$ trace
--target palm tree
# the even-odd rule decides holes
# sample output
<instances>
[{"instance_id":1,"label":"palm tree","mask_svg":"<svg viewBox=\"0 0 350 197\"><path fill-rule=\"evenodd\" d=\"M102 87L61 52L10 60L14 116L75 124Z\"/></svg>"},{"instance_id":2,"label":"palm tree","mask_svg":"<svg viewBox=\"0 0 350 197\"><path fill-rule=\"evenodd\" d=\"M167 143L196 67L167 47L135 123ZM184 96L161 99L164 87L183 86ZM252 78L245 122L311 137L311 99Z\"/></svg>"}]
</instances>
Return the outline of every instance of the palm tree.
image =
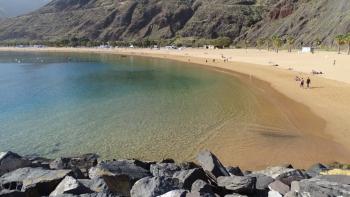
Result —
<instances>
[{"instance_id":1,"label":"palm tree","mask_svg":"<svg viewBox=\"0 0 350 197\"><path fill-rule=\"evenodd\" d=\"M264 44L265 43L265 39L263 38L258 38L257 42L256 43L259 50L261 50L261 48Z\"/></svg>"},{"instance_id":2,"label":"palm tree","mask_svg":"<svg viewBox=\"0 0 350 197\"><path fill-rule=\"evenodd\" d=\"M273 36L272 38L272 42L276 52L277 54L279 52L279 48L281 47L283 42L281 38L278 36Z\"/></svg>"},{"instance_id":3,"label":"palm tree","mask_svg":"<svg viewBox=\"0 0 350 197\"><path fill-rule=\"evenodd\" d=\"M288 52L292 52L292 46L293 46L295 42L295 38L291 36L288 36L287 39L288 48Z\"/></svg>"},{"instance_id":4,"label":"palm tree","mask_svg":"<svg viewBox=\"0 0 350 197\"><path fill-rule=\"evenodd\" d=\"M343 35L337 35L335 38L336 41L338 46L338 54L340 54L341 46L342 45L345 43L345 36Z\"/></svg>"},{"instance_id":5,"label":"palm tree","mask_svg":"<svg viewBox=\"0 0 350 197\"><path fill-rule=\"evenodd\" d=\"M270 45L272 41L270 37L269 39L268 37L264 39L267 45L267 49L269 52L270 48Z\"/></svg>"},{"instance_id":6,"label":"palm tree","mask_svg":"<svg viewBox=\"0 0 350 197\"><path fill-rule=\"evenodd\" d=\"M350 55L350 33L346 34L344 37L344 41L348 46L348 50L347 54Z\"/></svg>"}]
</instances>

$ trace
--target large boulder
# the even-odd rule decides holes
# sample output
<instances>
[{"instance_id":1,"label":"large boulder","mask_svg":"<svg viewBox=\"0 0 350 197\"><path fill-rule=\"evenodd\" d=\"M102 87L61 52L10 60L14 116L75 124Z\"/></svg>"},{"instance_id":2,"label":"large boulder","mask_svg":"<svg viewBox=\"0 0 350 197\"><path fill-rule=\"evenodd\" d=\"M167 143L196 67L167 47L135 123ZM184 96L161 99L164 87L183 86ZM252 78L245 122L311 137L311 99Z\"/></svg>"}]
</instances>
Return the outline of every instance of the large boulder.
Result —
<instances>
[{"instance_id":1,"label":"large boulder","mask_svg":"<svg viewBox=\"0 0 350 197\"><path fill-rule=\"evenodd\" d=\"M206 151L202 151L198 154L197 159L198 162L205 171L214 179L221 176L230 176L230 175L222 164L214 154L210 152L205 150Z\"/></svg>"},{"instance_id":2,"label":"large boulder","mask_svg":"<svg viewBox=\"0 0 350 197\"><path fill-rule=\"evenodd\" d=\"M284 195L288 192L290 191L290 187L282 182L278 180L275 181L268 186L271 191L277 192L283 196Z\"/></svg>"},{"instance_id":3,"label":"large boulder","mask_svg":"<svg viewBox=\"0 0 350 197\"><path fill-rule=\"evenodd\" d=\"M256 189L259 190L264 190L268 189L268 185L273 182L275 181L272 177L264 175L265 174L249 174L251 175L246 175L250 177L255 177L256 179Z\"/></svg>"},{"instance_id":4,"label":"large boulder","mask_svg":"<svg viewBox=\"0 0 350 197\"><path fill-rule=\"evenodd\" d=\"M188 192L188 191L180 189L178 190L176 190L170 191L164 194L159 196L160 197L186 197L186 196Z\"/></svg>"},{"instance_id":5,"label":"large boulder","mask_svg":"<svg viewBox=\"0 0 350 197\"><path fill-rule=\"evenodd\" d=\"M342 175L328 175L324 176L320 176L309 179L302 180L299 184L300 188L299 194L301 197L316 196L350 196L350 176Z\"/></svg>"},{"instance_id":6,"label":"large boulder","mask_svg":"<svg viewBox=\"0 0 350 197\"><path fill-rule=\"evenodd\" d=\"M113 187L114 186L110 187L103 178L96 178L92 179L78 179L78 181L86 187L88 188L96 193L113 193L113 191L117 191L117 188Z\"/></svg>"},{"instance_id":7,"label":"large boulder","mask_svg":"<svg viewBox=\"0 0 350 197\"><path fill-rule=\"evenodd\" d=\"M230 175L239 176L244 176L243 173L239 167L237 166L235 167L229 166L227 167L226 168L226 169L229 173Z\"/></svg>"},{"instance_id":8,"label":"large boulder","mask_svg":"<svg viewBox=\"0 0 350 197\"><path fill-rule=\"evenodd\" d=\"M137 181L132 188L130 192L131 196L132 197L153 197L157 196L162 195L170 191L179 189L179 183L177 179L175 179L168 177L146 177Z\"/></svg>"},{"instance_id":9,"label":"large boulder","mask_svg":"<svg viewBox=\"0 0 350 197\"><path fill-rule=\"evenodd\" d=\"M55 196L63 194L72 194L76 195L88 193L93 193L93 191L92 191L87 187L74 178L70 176L66 176L59 184L54 191L51 192L50 196Z\"/></svg>"},{"instance_id":10,"label":"large boulder","mask_svg":"<svg viewBox=\"0 0 350 197\"><path fill-rule=\"evenodd\" d=\"M3 189L4 190L0 190L0 197L27 197L27 195L23 192L15 190L11 190Z\"/></svg>"},{"instance_id":11,"label":"large boulder","mask_svg":"<svg viewBox=\"0 0 350 197\"><path fill-rule=\"evenodd\" d=\"M256 179L255 177L251 177L245 176L247 177L239 176L222 176L217 178L217 182L218 186L223 187L226 189L236 193L253 193L255 190Z\"/></svg>"},{"instance_id":12,"label":"large boulder","mask_svg":"<svg viewBox=\"0 0 350 197\"><path fill-rule=\"evenodd\" d=\"M28 195L33 197L38 196L45 196L49 195L64 178L72 172L69 170L48 170L40 168L30 168L23 168L4 174L0 179L0 189L16 190L24 192Z\"/></svg>"},{"instance_id":13,"label":"large boulder","mask_svg":"<svg viewBox=\"0 0 350 197\"><path fill-rule=\"evenodd\" d=\"M80 156L70 157L61 157L56 159L51 162L50 163L50 168L53 169L70 169L74 170L78 168L85 176L87 176L88 170L92 167L96 166L97 165L97 161L99 157L97 154L93 154L91 153L89 154L85 154Z\"/></svg>"},{"instance_id":14,"label":"large boulder","mask_svg":"<svg viewBox=\"0 0 350 197\"><path fill-rule=\"evenodd\" d=\"M89 175L90 179L98 178L102 178L113 192L113 193L118 194L125 196L128 196L131 188L135 182L143 178L151 175L150 170L144 167L150 166L138 160L116 160L118 161L100 162L96 167L92 167L89 171Z\"/></svg>"},{"instance_id":15,"label":"large boulder","mask_svg":"<svg viewBox=\"0 0 350 197\"><path fill-rule=\"evenodd\" d=\"M307 174L306 174L300 170L281 166L276 166L278 167L271 167L261 171L257 171L252 173L253 174L263 174L267 176L269 176L275 179L275 180L279 180L285 184L289 186L290 186L292 181L299 181L308 178Z\"/></svg>"},{"instance_id":16,"label":"large boulder","mask_svg":"<svg viewBox=\"0 0 350 197\"><path fill-rule=\"evenodd\" d=\"M31 162L15 153L9 151L7 152L0 152L0 176L1 176L6 173L20 168L26 167L30 167L31 163Z\"/></svg>"},{"instance_id":17,"label":"large boulder","mask_svg":"<svg viewBox=\"0 0 350 197\"><path fill-rule=\"evenodd\" d=\"M196 169L185 170L181 171L175 173L173 177L174 178L178 179L180 184L183 189L191 189L192 185L195 181L201 179L199 180L207 181L208 179L205 172L201 169L200 168L196 168Z\"/></svg>"},{"instance_id":18,"label":"large boulder","mask_svg":"<svg viewBox=\"0 0 350 197\"><path fill-rule=\"evenodd\" d=\"M157 163L155 164L151 164L150 168L150 172L151 172L153 176L165 176L172 177L174 173L181 170L181 168L174 163Z\"/></svg>"},{"instance_id":19,"label":"large boulder","mask_svg":"<svg viewBox=\"0 0 350 197\"><path fill-rule=\"evenodd\" d=\"M211 185L204 181L199 179L200 180L196 180L192 185L191 189L191 193L193 193L193 195L196 191L200 197L201 194L202 195L206 194L210 194L214 195L214 186Z\"/></svg>"},{"instance_id":20,"label":"large boulder","mask_svg":"<svg viewBox=\"0 0 350 197\"><path fill-rule=\"evenodd\" d=\"M319 176L321 172L329 170L329 167L325 165L318 163L316 164L315 164L309 168L306 172L306 174L310 176L311 177Z\"/></svg>"}]
</instances>

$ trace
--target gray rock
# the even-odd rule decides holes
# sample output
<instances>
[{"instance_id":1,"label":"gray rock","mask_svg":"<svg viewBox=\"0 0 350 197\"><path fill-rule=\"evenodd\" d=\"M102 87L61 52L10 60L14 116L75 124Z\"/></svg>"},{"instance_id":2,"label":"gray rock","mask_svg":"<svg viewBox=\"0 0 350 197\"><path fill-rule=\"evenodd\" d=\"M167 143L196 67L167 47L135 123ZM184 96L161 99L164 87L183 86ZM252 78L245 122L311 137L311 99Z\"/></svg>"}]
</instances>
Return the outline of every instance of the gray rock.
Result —
<instances>
[{"instance_id":1,"label":"gray rock","mask_svg":"<svg viewBox=\"0 0 350 197\"><path fill-rule=\"evenodd\" d=\"M219 197L219 195L211 193L200 193L196 191L192 191L194 192L187 193L186 196L187 197Z\"/></svg>"},{"instance_id":2,"label":"gray rock","mask_svg":"<svg viewBox=\"0 0 350 197\"><path fill-rule=\"evenodd\" d=\"M117 188L112 187L111 189L104 180L103 178L95 178L93 179L78 179L78 181L86 187L93 191L97 193L113 193L113 191L117 191Z\"/></svg>"},{"instance_id":3,"label":"gray rock","mask_svg":"<svg viewBox=\"0 0 350 197\"><path fill-rule=\"evenodd\" d=\"M89 171L89 176L91 179L98 178L102 178L113 192L114 193L119 194L124 196L128 196L131 188L137 180L141 179L148 176L151 176L150 170L143 168L148 165L137 160L119 160L117 161L103 162L99 163L96 167L92 167Z\"/></svg>"},{"instance_id":4,"label":"gray rock","mask_svg":"<svg viewBox=\"0 0 350 197\"><path fill-rule=\"evenodd\" d=\"M66 176L59 184L55 189L55 190L51 192L50 196L55 196L63 194L74 194L76 195L88 193L93 193L89 188L84 185L74 178L70 176Z\"/></svg>"},{"instance_id":5,"label":"gray rock","mask_svg":"<svg viewBox=\"0 0 350 197\"><path fill-rule=\"evenodd\" d=\"M287 192L284 196L285 197L298 197L298 196L297 192L291 191Z\"/></svg>"},{"instance_id":6,"label":"gray rock","mask_svg":"<svg viewBox=\"0 0 350 197\"><path fill-rule=\"evenodd\" d=\"M168 177L146 177L137 181L132 188L130 192L131 196L132 197L153 197L161 195L166 193L170 191L179 189L179 184L177 179L175 179Z\"/></svg>"},{"instance_id":7,"label":"gray rock","mask_svg":"<svg viewBox=\"0 0 350 197\"><path fill-rule=\"evenodd\" d=\"M200 168L201 167L193 162L183 162L179 164L179 166L181 169L182 170L187 170L196 168Z\"/></svg>"},{"instance_id":8,"label":"gray rock","mask_svg":"<svg viewBox=\"0 0 350 197\"><path fill-rule=\"evenodd\" d=\"M71 170L77 169L77 168L81 170L83 174L87 177L88 170L92 167L96 166L97 164L97 159L100 157L96 154L84 154L84 155L72 157L64 157L58 158L50 162L50 168L53 169L73 169Z\"/></svg>"},{"instance_id":9,"label":"gray rock","mask_svg":"<svg viewBox=\"0 0 350 197\"><path fill-rule=\"evenodd\" d=\"M291 184L291 191L296 192L298 193L300 190L300 185L299 181L293 181Z\"/></svg>"},{"instance_id":10,"label":"gray rock","mask_svg":"<svg viewBox=\"0 0 350 197\"><path fill-rule=\"evenodd\" d=\"M173 163L158 163L156 164L151 164L150 168L150 172L151 172L153 176L165 176L172 177L174 173L181 170L181 168L175 164Z\"/></svg>"},{"instance_id":11,"label":"gray rock","mask_svg":"<svg viewBox=\"0 0 350 197\"><path fill-rule=\"evenodd\" d=\"M174 178L178 179L180 184L183 189L191 189L192 184L197 180L200 179L204 181L207 181L208 179L205 172L201 169L197 168L198 169L193 169L180 171L175 173L173 177Z\"/></svg>"},{"instance_id":12,"label":"gray rock","mask_svg":"<svg viewBox=\"0 0 350 197\"><path fill-rule=\"evenodd\" d=\"M210 152L205 150L206 151L202 151L198 154L197 159L198 162L205 171L213 178L223 176L228 176L230 175L225 168L213 153Z\"/></svg>"},{"instance_id":13,"label":"gray rock","mask_svg":"<svg viewBox=\"0 0 350 197\"><path fill-rule=\"evenodd\" d=\"M246 175L250 177L255 177L257 181L256 182L256 189L259 190L263 190L268 189L268 185L273 182L275 181L272 177L264 175L265 174L249 174L251 175Z\"/></svg>"},{"instance_id":14,"label":"gray rock","mask_svg":"<svg viewBox=\"0 0 350 197\"><path fill-rule=\"evenodd\" d=\"M263 174L267 176L269 176L275 179L282 174L287 173L293 171L294 171L294 169L281 166L277 166L273 167L268 167L267 169L259 171L252 172L252 174Z\"/></svg>"},{"instance_id":15,"label":"gray rock","mask_svg":"<svg viewBox=\"0 0 350 197\"><path fill-rule=\"evenodd\" d=\"M17 169L25 167L29 167L31 164L31 162L23 158L17 154L9 151L7 152L0 152L0 176L2 176L4 174Z\"/></svg>"},{"instance_id":16,"label":"gray rock","mask_svg":"<svg viewBox=\"0 0 350 197\"><path fill-rule=\"evenodd\" d=\"M275 181L268 186L271 191L274 191L280 193L281 195L285 195L286 193L290 191L290 187L282 182L278 180Z\"/></svg>"},{"instance_id":17,"label":"gray rock","mask_svg":"<svg viewBox=\"0 0 350 197\"><path fill-rule=\"evenodd\" d=\"M227 194L229 195L225 195L225 197L247 197L249 196L238 194Z\"/></svg>"},{"instance_id":18,"label":"gray rock","mask_svg":"<svg viewBox=\"0 0 350 197\"><path fill-rule=\"evenodd\" d=\"M268 193L268 197L283 197L279 192L275 191L269 191Z\"/></svg>"},{"instance_id":19,"label":"gray rock","mask_svg":"<svg viewBox=\"0 0 350 197\"><path fill-rule=\"evenodd\" d=\"M191 192L200 192L198 193L203 194L207 193L214 194L213 187L214 186L210 185L204 181L199 179L200 180L197 180L193 183L191 188Z\"/></svg>"},{"instance_id":20,"label":"gray rock","mask_svg":"<svg viewBox=\"0 0 350 197\"><path fill-rule=\"evenodd\" d=\"M299 196L304 197L315 196L319 197L338 196L350 196L350 176L340 175L329 175L325 176L320 176L309 179L307 179L300 181L300 189Z\"/></svg>"},{"instance_id":21,"label":"gray rock","mask_svg":"<svg viewBox=\"0 0 350 197\"><path fill-rule=\"evenodd\" d=\"M30 196L47 196L52 192L65 176L70 175L68 174L72 172L69 170L47 170L40 168L23 168L4 174L0 179L0 188L5 189L12 190L16 190L24 192Z\"/></svg>"},{"instance_id":22,"label":"gray rock","mask_svg":"<svg viewBox=\"0 0 350 197\"><path fill-rule=\"evenodd\" d=\"M231 175L240 176L244 176L242 171L241 170L238 166L236 167L229 166L227 167L226 168L226 169L229 173Z\"/></svg>"},{"instance_id":23,"label":"gray rock","mask_svg":"<svg viewBox=\"0 0 350 197\"><path fill-rule=\"evenodd\" d=\"M89 194L82 194L78 195L68 194L62 194L54 197L120 197L118 196L113 194L101 193L91 193Z\"/></svg>"},{"instance_id":24,"label":"gray rock","mask_svg":"<svg viewBox=\"0 0 350 197\"><path fill-rule=\"evenodd\" d=\"M3 189L5 190L0 190L0 197L27 197L25 193L20 191L14 190L9 190Z\"/></svg>"},{"instance_id":25,"label":"gray rock","mask_svg":"<svg viewBox=\"0 0 350 197\"><path fill-rule=\"evenodd\" d=\"M316 164L315 164L309 168L306 172L306 175L307 173L310 177L314 177L320 175L320 173L324 171L329 170L328 166L318 163Z\"/></svg>"},{"instance_id":26,"label":"gray rock","mask_svg":"<svg viewBox=\"0 0 350 197\"><path fill-rule=\"evenodd\" d=\"M298 181L309 178L308 177L308 176L300 170L294 170L293 168L293 170L286 172L282 173L274 179L279 180L290 187L292 181Z\"/></svg>"},{"instance_id":27,"label":"gray rock","mask_svg":"<svg viewBox=\"0 0 350 197\"><path fill-rule=\"evenodd\" d=\"M218 186L223 187L228 190L238 193L251 193L255 191L256 178L255 177L251 177L233 176L223 176L217 178L217 182Z\"/></svg>"},{"instance_id":28,"label":"gray rock","mask_svg":"<svg viewBox=\"0 0 350 197\"><path fill-rule=\"evenodd\" d=\"M164 194L159 196L160 197L186 197L186 194L189 192L185 190L172 190L174 191L170 191Z\"/></svg>"}]
</instances>

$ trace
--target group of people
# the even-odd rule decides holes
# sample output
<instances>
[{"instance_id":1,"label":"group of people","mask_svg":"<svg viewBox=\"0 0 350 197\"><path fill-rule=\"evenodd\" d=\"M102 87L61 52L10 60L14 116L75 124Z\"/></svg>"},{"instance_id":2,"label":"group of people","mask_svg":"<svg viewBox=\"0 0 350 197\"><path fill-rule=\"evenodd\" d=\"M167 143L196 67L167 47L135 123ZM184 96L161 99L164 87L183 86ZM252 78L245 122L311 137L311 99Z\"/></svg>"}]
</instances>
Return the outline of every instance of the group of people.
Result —
<instances>
[{"instance_id":1,"label":"group of people","mask_svg":"<svg viewBox=\"0 0 350 197\"><path fill-rule=\"evenodd\" d=\"M309 88L310 88L311 83L311 79L308 77L306 81L307 82L305 82L304 78L297 76L296 76L295 80L299 82L300 82L300 86L301 88L305 88L305 83L306 83L306 87Z\"/></svg>"}]
</instances>

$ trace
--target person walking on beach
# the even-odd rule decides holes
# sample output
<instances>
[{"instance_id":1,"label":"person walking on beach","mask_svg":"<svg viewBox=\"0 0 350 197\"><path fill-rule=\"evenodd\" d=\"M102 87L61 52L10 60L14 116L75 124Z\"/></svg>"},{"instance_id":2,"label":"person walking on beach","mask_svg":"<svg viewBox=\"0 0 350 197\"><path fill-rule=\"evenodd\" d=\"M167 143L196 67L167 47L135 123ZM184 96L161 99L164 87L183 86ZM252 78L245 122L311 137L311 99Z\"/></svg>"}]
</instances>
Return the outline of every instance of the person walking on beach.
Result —
<instances>
[{"instance_id":1,"label":"person walking on beach","mask_svg":"<svg viewBox=\"0 0 350 197\"><path fill-rule=\"evenodd\" d=\"M300 83L300 87L303 88L304 88L304 79L302 78Z\"/></svg>"},{"instance_id":2,"label":"person walking on beach","mask_svg":"<svg viewBox=\"0 0 350 197\"><path fill-rule=\"evenodd\" d=\"M311 80L308 76L306 83L307 84L307 88L310 88Z\"/></svg>"}]
</instances>

